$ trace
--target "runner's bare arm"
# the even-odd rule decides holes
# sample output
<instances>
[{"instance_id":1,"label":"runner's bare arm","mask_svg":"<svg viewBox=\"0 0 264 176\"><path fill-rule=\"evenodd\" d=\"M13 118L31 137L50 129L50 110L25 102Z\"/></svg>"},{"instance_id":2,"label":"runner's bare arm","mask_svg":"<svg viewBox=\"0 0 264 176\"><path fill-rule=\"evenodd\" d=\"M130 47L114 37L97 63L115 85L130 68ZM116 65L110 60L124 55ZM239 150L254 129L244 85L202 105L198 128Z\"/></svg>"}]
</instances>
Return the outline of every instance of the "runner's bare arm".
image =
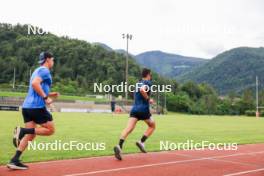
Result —
<instances>
[{"instance_id":1,"label":"runner's bare arm","mask_svg":"<svg viewBox=\"0 0 264 176\"><path fill-rule=\"evenodd\" d=\"M43 90L41 86L42 79L39 77L35 77L32 82L32 86L35 91L42 97L44 98L47 97L45 100L45 103L48 105L52 103L52 99L51 99L48 97L47 96Z\"/></svg>"},{"instance_id":2,"label":"runner's bare arm","mask_svg":"<svg viewBox=\"0 0 264 176\"><path fill-rule=\"evenodd\" d=\"M152 98L151 100L150 97L148 95L146 89L148 88L146 86L142 86L140 89L140 92L143 97L147 100L148 100L151 105L153 102L154 102Z\"/></svg>"},{"instance_id":3,"label":"runner's bare arm","mask_svg":"<svg viewBox=\"0 0 264 176\"><path fill-rule=\"evenodd\" d=\"M61 95L60 94L59 92L50 92L48 96L54 98L56 98Z\"/></svg>"},{"instance_id":4,"label":"runner's bare arm","mask_svg":"<svg viewBox=\"0 0 264 176\"><path fill-rule=\"evenodd\" d=\"M41 86L42 79L39 77L35 77L32 82L32 86L35 91L42 97L43 97L43 98L47 96L43 90Z\"/></svg>"}]
</instances>

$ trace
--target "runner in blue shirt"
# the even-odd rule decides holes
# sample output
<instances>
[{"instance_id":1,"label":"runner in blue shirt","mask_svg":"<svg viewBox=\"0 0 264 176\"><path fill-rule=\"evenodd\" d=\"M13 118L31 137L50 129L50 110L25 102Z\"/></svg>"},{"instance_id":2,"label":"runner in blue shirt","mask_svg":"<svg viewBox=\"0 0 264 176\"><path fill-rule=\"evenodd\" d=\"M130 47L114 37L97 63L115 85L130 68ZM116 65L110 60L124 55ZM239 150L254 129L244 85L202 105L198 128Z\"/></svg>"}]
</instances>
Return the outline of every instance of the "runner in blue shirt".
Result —
<instances>
[{"instance_id":1,"label":"runner in blue shirt","mask_svg":"<svg viewBox=\"0 0 264 176\"><path fill-rule=\"evenodd\" d=\"M151 119L151 114L149 109L149 105L153 103L153 99L150 99L151 79L151 70L144 68L142 72L142 80L140 80L138 84L137 82L138 88L138 90L136 90L134 95L135 99L135 101L130 113L130 117L127 126L123 131L120 138L119 143L119 144L114 147L114 150L115 156L118 160L122 160L122 154L121 156L123 144L128 135L132 132L136 125L136 124L139 120L143 120L148 126L148 128L145 132L141 139L141 140L136 142L136 146L142 151L140 152L146 153L144 143L148 137L152 134L155 129L155 122L152 117Z\"/></svg>"},{"instance_id":2,"label":"runner in blue shirt","mask_svg":"<svg viewBox=\"0 0 264 176\"><path fill-rule=\"evenodd\" d=\"M16 127L14 131L13 144L17 149L15 154L11 160L7 167L11 169L18 169L22 170L28 168L28 166L24 165L19 159L22 153L26 149L28 142L33 140L36 135L40 135L47 136L54 134L55 129L52 116L48 110L46 109L46 105L50 105L53 101L50 97L57 98L60 94L56 92L49 92L52 84L52 79L50 71L54 64L54 59L52 54L48 52L42 52L39 57L39 63L41 66L36 69L31 76L30 81L28 93L26 97L22 106L22 112L25 124L25 128L20 127ZM38 128L37 125L41 125Z\"/></svg>"}]
</instances>

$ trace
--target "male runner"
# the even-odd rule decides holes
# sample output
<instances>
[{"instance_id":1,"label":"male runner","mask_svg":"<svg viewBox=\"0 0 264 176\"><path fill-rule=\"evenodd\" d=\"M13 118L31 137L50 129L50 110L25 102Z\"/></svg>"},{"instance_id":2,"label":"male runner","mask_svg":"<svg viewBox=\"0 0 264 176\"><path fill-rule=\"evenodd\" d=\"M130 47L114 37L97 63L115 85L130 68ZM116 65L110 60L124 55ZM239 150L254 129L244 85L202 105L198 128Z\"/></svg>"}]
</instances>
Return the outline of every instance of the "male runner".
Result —
<instances>
[{"instance_id":1,"label":"male runner","mask_svg":"<svg viewBox=\"0 0 264 176\"><path fill-rule=\"evenodd\" d=\"M128 135L132 132L135 127L137 122L140 120L144 120L144 122L148 125L148 129L145 132L141 139L141 140L136 142L136 146L140 149L141 152L146 153L145 146L144 148L144 143L148 137L152 134L155 129L155 121L151 118L151 114L149 108L149 104L153 104L153 99L150 99L151 77L151 70L144 68L142 72L142 80L140 80L137 84L140 90L136 90L134 96L135 94L135 101L130 113L130 118L129 118L127 126L123 131L120 138L119 143L119 144L114 147L114 150L115 156L118 160L122 160L122 154L121 156L123 144Z\"/></svg>"},{"instance_id":2,"label":"male runner","mask_svg":"<svg viewBox=\"0 0 264 176\"><path fill-rule=\"evenodd\" d=\"M17 149L15 154L11 160L7 165L8 168L13 169L18 169L22 170L24 169L28 169L28 166L24 165L19 159L22 153L26 149L28 142L33 140L36 135L40 135L47 136L54 134L55 129L52 116L46 108L46 105L49 105L54 101L50 98L56 98L60 95L57 92L49 93L52 82L52 78L49 70L53 67L54 63L54 59L52 54L48 52L41 52L39 58L39 63L41 66L36 69L33 73L30 79L30 83L28 93L26 97L22 106L22 112L25 124L25 128L16 127L14 131L13 144ZM37 124L41 126L37 128Z\"/></svg>"}]
</instances>

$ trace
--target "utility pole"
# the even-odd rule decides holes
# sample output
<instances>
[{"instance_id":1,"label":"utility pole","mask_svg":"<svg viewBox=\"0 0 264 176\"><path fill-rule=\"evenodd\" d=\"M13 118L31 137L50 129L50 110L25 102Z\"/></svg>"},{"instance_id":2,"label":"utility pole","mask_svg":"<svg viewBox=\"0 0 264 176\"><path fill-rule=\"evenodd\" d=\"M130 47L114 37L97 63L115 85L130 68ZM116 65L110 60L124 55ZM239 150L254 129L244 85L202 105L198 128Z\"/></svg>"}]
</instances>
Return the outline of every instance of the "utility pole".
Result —
<instances>
[{"instance_id":1,"label":"utility pole","mask_svg":"<svg viewBox=\"0 0 264 176\"><path fill-rule=\"evenodd\" d=\"M166 90L164 93L164 107L165 111L167 111L166 98ZM164 112L164 114L165 114L165 113Z\"/></svg>"},{"instance_id":2,"label":"utility pole","mask_svg":"<svg viewBox=\"0 0 264 176\"><path fill-rule=\"evenodd\" d=\"M258 80L258 76L256 76L256 116L258 119L259 115L259 106L258 93L258 83L259 85Z\"/></svg>"},{"instance_id":3,"label":"utility pole","mask_svg":"<svg viewBox=\"0 0 264 176\"><path fill-rule=\"evenodd\" d=\"M132 35L130 34L122 34L122 38L125 39L126 39L126 62L125 73L126 89L125 93L126 103L128 100L128 89L127 91L128 87L128 60L129 54L128 50L129 44L129 40L132 40Z\"/></svg>"},{"instance_id":4,"label":"utility pole","mask_svg":"<svg viewBox=\"0 0 264 176\"><path fill-rule=\"evenodd\" d=\"M29 80L28 78L29 82L28 84L30 84L32 72L30 68L29 73Z\"/></svg>"},{"instance_id":5,"label":"utility pole","mask_svg":"<svg viewBox=\"0 0 264 176\"><path fill-rule=\"evenodd\" d=\"M16 68L14 68L13 81L13 89L15 89L15 85L16 73Z\"/></svg>"},{"instance_id":6,"label":"utility pole","mask_svg":"<svg viewBox=\"0 0 264 176\"><path fill-rule=\"evenodd\" d=\"M159 103L160 99L159 94L159 91L157 91L157 103L156 110L157 114L160 114L159 105L160 101Z\"/></svg>"}]
</instances>

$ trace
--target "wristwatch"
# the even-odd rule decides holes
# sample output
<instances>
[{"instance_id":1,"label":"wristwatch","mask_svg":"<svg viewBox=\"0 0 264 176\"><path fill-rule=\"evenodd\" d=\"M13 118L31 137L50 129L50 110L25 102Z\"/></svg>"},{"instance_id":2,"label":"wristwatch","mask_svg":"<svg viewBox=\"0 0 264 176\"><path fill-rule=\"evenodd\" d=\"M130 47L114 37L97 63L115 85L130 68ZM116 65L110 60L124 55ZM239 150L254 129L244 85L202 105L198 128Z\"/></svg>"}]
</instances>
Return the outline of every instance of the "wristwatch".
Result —
<instances>
[{"instance_id":1,"label":"wristwatch","mask_svg":"<svg viewBox=\"0 0 264 176\"><path fill-rule=\"evenodd\" d=\"M43 97L44 100L47 100L48 98L48 96Z\"/></svg>"}]
</instances>

